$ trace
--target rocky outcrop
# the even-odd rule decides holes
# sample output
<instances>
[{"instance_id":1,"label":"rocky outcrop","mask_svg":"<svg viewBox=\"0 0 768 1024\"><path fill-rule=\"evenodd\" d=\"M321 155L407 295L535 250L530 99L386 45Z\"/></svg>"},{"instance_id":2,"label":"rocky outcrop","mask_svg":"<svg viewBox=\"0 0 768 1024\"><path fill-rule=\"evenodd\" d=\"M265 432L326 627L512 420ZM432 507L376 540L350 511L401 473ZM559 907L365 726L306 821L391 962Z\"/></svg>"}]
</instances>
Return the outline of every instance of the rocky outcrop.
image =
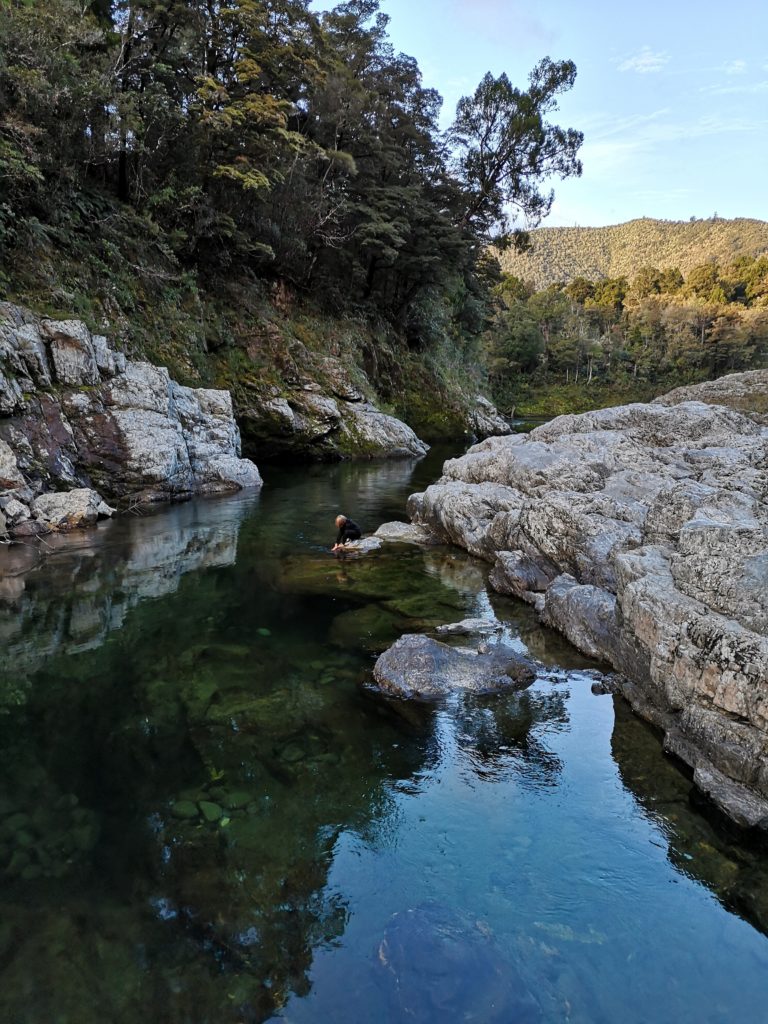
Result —
<instances>
[{"instance_id":1,"label":"rocky outcrop","mask_svg":"<svg viewBox=\"0 0 768 1024\"><path fill-rule=\"evenodd\" d=\"M372 389L360 370L354 370L361 380L356 380L341 360L329 356L320 357L293 343L291 368L285 371L286 383L282 389L272 386L262 391L252 388L238 390L238 415L246 445L267 458L320 459L391 457L421 457L429 449L404 422L379 410L365 395Z\"/></svg>"},{"instance_id":2,"label":"rocky outcrop","mask_svg":"<svg viewBox=\"0 0 768 1024\"><path fill-rule=\"evenodd\" d=\"M534 681L536 673L532 662L519 653L503 645L482 645L479 649L452 647L421 634L405 634L378 658L373 671L376 682L385 693L392 696L421 700L435 700L459 691L483 694L528 687Z\"/></svg>"},{"instance_id":3,"label":"rocky outcrop","mask_svg":"<svg viewBox=\"0 0 768 1024\"><path fill-rule=\"evenodd\" d=\"M725 406L739 412L763 425L768 425L768 369L763 369L728 375L711 381L680 387L655 400L654 404L674 405L689 401L700 401L708 404Z\"/></svg>"},{"instance_id":4,"label":"rocky outcrop","mask_svg":"<svg viewBox=\"0 0 768 1024\"><path fill-rule=\"evenodd\" d=\"M697 785L741 826L768 826L768 428L732 409L695 402L672 404L668 397L655 404L626 406L575 416L561 416L528 434L487 439L459 459L447 461L441 481L408 501L413 521L493 563L490 582L499 591L522 597L584 652L609 663L626 679L622 690L638 712L664 729L666 748L691 765Z\"/></svg>"},{"instance_id":5,"label":"rocky outcrop","mask_svg":"<svg viewBox=\"0 0 768 1024\"><path fill-rule=\"evenodd\" d=\"M102 498L124 504L185 499L196 493L226 492L261 485L258 469L251 462L240 458L240 439L228 392L184 387L169 378L168 371L145 362L133 362L111 349L105 337L93 335L81 321L41 319L18 307L3 303L0 307L0 507L10 534L27 534L92 521L109 510ZM73 495L65 499L59 492L78 492L91 490L91 497ZM78 511L78 500L89 506Z\"/></svg>"},{"instance_id":6,"label":"rocky outcrop","mask_svg":"<svg viewBox=\"0 0 768 1024\"><path fill-rule=\"evenodd\" d=\"M470 432L481 438L508 434L511 428L508 420L500 414L496 408L487 398L479 394L469 403L468 422Z\"/></svg>"}]
</instances>

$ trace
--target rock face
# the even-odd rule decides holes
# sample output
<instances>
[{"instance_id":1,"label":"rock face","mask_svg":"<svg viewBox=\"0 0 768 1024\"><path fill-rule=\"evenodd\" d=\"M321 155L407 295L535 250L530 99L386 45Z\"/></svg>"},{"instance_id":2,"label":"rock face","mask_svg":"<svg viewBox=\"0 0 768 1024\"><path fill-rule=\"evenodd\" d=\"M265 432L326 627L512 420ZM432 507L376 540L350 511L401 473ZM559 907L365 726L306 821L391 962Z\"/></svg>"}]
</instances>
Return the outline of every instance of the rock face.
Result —
<instances>
[{"instance_id":1,"label":"rock face","mask_svg":"<svg viewBox=\"0 0 768 1024\"><path fill-rule=\"evenodd\" d=\"M507 419L503 417L489 400L481 395L476 395L470 407L468 417L470 430L480 438L485 438L490 436L507 435L510 431L510 424Z\"/></svg>"},{"instance_id":2,"label":"rock face","mask_svg":"<svg viewBox=\"0 0 768 1024\"><path fill-rule=\"evenodd\" d=\"M249 390L239 395L238 412L245 444L269 458L332 459L356 457L421 457L429 449L403 421L382 412L364 396L364 385L370 386L366 380L356 382L340 359L321 357L293 344L293 369L286 372L287 383L282 390L274 387L263 392Z\"/></svg>"},{"instance_id":3,"label":"rock face","mask_svg":"<svg viewBox=\"0 0 768 1024\"><path fill-rule=\"evenodd\" d=\"M528 659L509 648L498 645L480 649L451 647L421 634L405 634L380 656L374 667L374 677L379 686L389 695L420 700L435 700L460 691L483 694L512 689L523 689L534 681L536 672L533 665Z\"/></svg>"},{"instance_id":4,"label":"rock face","mask_svg":"<svg viewBox=\"0 0 768 1024\"><path fill-rule=\"evenodd\" d=\"M55 321L37 318L24 309L0 303L0 503L9 533L26 533L72 525L77 520L85 524L108 509L99 496L126 503L185 499L196 493L226 492L261 485L258 469L251 462L240 458L240 439L228 392L184 387L170 379L167 370L142 362L132 362L110 348L106 338L93 335L80 320ZM87 501L92 510L79 512L60 492L73 489L99 492Z\"/></svg>"},{"instance_id":5,"label":"rock face","mask_svg":"<svg viewBox=\"0 0 768 1024\"><path fill-rule=\"evenodd\" d=\"M768 826L768 428L732 409L695 402L675 403L668 397L654 404L625 406L576 416L561 416L528 434L487 439L459 459L447 461L441 481L408 501L412 520L493 563L492 586L534 604L545 621L562 631L583 652L608 662L625 677L624 692L638 712L664 729L666 747L693 767L695 781L725 813L743 826ZM727 377L719 390L731 388Z\"/></svg>"}]
</instances>

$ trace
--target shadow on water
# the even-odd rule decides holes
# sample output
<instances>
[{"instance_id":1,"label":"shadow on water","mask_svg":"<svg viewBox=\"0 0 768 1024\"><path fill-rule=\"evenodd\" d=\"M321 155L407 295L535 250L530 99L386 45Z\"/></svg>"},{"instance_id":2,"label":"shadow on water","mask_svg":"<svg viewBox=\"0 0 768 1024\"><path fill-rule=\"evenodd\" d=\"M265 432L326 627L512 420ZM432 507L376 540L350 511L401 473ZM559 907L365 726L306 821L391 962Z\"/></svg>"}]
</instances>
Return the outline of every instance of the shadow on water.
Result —
<instances>
[{"instance_id":1,"label":"shadow on water","mask_svg":"<svg viewBox=\"0 0 768 1024\"><path fill-rule=\"evenodd\" d=\"M367 530L402 515L407 494L436 478L445 451L423 461L269 470L262 495L197 502L65 540L51 557L22 573L30 552L12 553L18 572L0 587L0 1018L21 1024L119 1022L395 1021L521 1020L610 1021L624 981L627 917L652 900L634 878L638 843L667 856L648 865L645 886L656 894L672 875L706 887L720 904L687 891L685 908L706 935L740 913L765 928L766 858L712 828L688 801L689 782L662 754L657 737L618 704L588 694L590 663L537 622L531 608L486 592L486 567L458 550L391 546L367 559L341 560L328 555L336 512L351 514ZM405 631L422 631L469 615L498 616L512 640L543 663L541 679L525 693L452 701L438 708L387 702L365 688L376 654ZM744 984L735 962L765 961L764 941L749 928L721 952L735 978L724 998L748 1015L759 986ZM610 863L609 899L598 927L592 862ZM669 953L664 942L639 971L648 982ZM660 990L654 1020L692 1019L658 1012L671 995ZM597 971L613 975L604 992L591 980Z\"/></svg>"},{"instance_id":2,"label":"shadow on water","mask_svg":"<svg viewBox=\"0 0 768 1024\"><path fill-rule=\"evenodd\" d=\"M698 800L687 771L674 761L659 757L660 738L656 730L636 717L623 699L617 696L614 700L615 721L611 743L612 751L623 783L636 799L647 815L661 830L665 838L669 860L678 871L707 886L725 907L743 917L768 935L768 855L763 841L746 842L744 836L716 815L713 821L708 807Z\"/></svg>"}]
</instances>

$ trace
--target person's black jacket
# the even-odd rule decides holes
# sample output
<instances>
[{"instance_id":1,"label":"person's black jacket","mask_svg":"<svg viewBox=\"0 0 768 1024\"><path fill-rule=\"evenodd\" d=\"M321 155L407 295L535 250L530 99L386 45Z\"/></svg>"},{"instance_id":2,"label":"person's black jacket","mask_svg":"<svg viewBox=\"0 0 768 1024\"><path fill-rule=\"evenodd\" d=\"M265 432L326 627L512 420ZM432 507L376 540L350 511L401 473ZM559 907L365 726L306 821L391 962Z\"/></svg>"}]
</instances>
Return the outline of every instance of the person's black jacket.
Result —
<instances>
[{"instance_id":1,"label":"person's black jacket","mask_svg":"<svg viewBox=\"0 0 768 1024\"><path fill-rule=\"evenodd\" d=\"M362 535L359 526L350 519L346 519L345 523L341 527L338 532L336 544L343 544L349 541L360 539Z\"/></svg>"}]
</instances>

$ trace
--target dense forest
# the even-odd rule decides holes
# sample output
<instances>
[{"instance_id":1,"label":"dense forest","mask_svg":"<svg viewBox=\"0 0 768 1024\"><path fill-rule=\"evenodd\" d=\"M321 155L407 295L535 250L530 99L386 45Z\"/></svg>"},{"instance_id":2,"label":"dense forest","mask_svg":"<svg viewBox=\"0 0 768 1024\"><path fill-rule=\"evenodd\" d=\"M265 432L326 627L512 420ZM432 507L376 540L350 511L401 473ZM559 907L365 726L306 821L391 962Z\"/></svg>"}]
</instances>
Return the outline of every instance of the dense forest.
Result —
<instances>
[{"instance_id":1,"label":"dense forest","mask_svg":"<svg viewBox=\"0 0 768 1024\"><path fill-rule=\"evenodd\" d=\"M352 359L359 356L377 387L396 404L400 391L377 348L388 350L389 367L428 367L436 396L452 371L475 386L482 385L481 342L492 315L499 268L487 251L488 240L516 243L515 224L537 225L552 205L549 180L580 174L581 133L549 122L559 95L574 85L574 63L542 58L523 89L488 73L473 94L462 99L447 133L438 127L441 98L424 84L416 60L393 50L378 0L353 0L317 13L306 0L4 0L0 6L0 293L45 312L76 313L117 335L128 349L168 364L179 377L229 384L254 366L268 379L299 320L303 344L322 348L343 321ZM275 330L258 331L269 320Z\"/></svg>"},{"instance_id":2,"label":"dense forest","mask_svg":"<svg viewBox=\"0 0 768 1024\"><path fill-rule=\"evenodd\" d=\"M644 218L606 227L540 227L530 233L530 245L524 252L510 248L499 254L504 271L531 283L538 289L579 277L595 280L602 278L633 277L642 266L677 267L685 276L696 267L706 262L727 264L741 257L768 254L768 222L748 218L723 219L715 214L711 217L677 221Z\"/></svg>"},{"instance_id":3,"label":"dense forest","mask_svg":"<svg viewBox=\"0 0 768 1024\"><path fill-rule=\"evenodd\" d=\"M768 361L768 256L744 256L723 265L710 261L695 267L684 277L679 268L640 267L630 280L625 276L592 280L580 277L539 290L508 273L495 290L500 305L486 337L486 354L495 396L502 407L522 406L529 411L562 411L613 404L625 398L647 398L680 384L713 378L729 372L765 366Z\"/></svg>"}]
</instances>

